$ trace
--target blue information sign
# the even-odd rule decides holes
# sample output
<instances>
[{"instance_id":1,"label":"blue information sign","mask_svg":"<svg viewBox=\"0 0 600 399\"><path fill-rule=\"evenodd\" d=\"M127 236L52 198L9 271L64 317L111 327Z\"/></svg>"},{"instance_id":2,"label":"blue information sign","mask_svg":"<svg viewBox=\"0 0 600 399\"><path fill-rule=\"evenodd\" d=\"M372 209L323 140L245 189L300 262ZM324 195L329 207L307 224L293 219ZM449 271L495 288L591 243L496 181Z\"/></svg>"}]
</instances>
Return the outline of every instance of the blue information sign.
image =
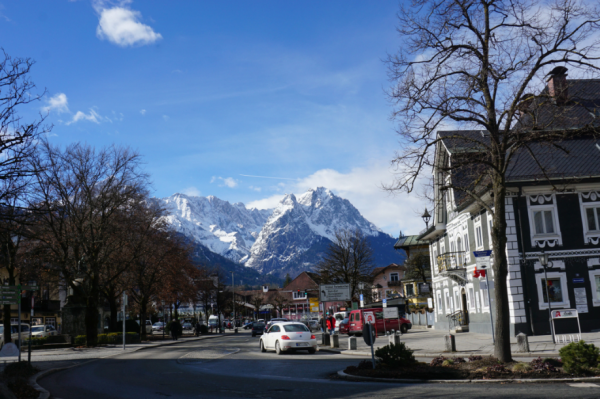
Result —
<instances>
[{"instance_id":1,"label":"blue information sign","mask_svg":"<svg viewBox=\"0 0 600 399\"><path fill-rule=\"evenodd\" d=\"M573 278L573 283L583 283L585 282L584 278Z\"/></svg>"},{"instance_id":2,"label":"blue information sign","mask_svg":"<svg viewBox=\"0 0 600 399\"><path fill-rule=\"evenodd\" d=\"M486 250L482 251L473 251L474 256L477 257L487 257L491 256L492 252L492 250Z\"/></svg>"}]
</instances>

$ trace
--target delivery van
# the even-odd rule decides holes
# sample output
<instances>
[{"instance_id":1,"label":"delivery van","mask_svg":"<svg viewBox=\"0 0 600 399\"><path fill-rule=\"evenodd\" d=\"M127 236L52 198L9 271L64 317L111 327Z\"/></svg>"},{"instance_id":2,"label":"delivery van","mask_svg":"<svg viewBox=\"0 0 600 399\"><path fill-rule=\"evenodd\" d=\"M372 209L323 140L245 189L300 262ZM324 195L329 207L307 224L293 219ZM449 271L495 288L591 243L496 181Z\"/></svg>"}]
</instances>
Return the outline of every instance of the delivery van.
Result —
<instances>
[{"instance_id":1,"label":"delivery van","mask_svg":"<svg viewBox=\"0 0 600 399\"><path fill-rule=\"evenodd\" d=\"M359 309L350 311L349 322L348 335L354 335L361 336L364 323L365 312L370 313L374 313L375 317L375 327L377 335L383 335L387 331L395 330L396 331L400 330L403 334L413 327L412 326L411 322L403 317L399 317L398 319L383 319L383 308L369 308L365 309Z\"/></svg>"}]
</instances>

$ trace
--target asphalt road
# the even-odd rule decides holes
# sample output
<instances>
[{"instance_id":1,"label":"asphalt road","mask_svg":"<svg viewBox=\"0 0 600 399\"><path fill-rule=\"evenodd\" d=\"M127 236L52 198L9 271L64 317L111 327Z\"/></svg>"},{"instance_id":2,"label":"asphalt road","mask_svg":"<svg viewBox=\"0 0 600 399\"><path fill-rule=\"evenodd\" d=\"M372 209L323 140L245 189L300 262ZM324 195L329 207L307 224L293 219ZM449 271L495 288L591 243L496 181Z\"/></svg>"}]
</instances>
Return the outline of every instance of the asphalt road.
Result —
<instances>
[{"instance_id":1,"label":"asphalt road","mask_svg":"<svg viewBox=\"0 0 600 399\"><path fill-rule=\"evenodd\" d=\"M244 333L225 337L184 343L172 346L153 348L100 360L52 374L37 382L49 390L54 398L68 399L93 398L240 398L397 398L410 397L431 398L441 397L450 398L503 398L513 396L521 398L600 398L600 384L401 384L352 382L330 379L331 375L351 364L355 364L365 357L356 358L321 351L313 355L302 353L278 355L272 352L261 353L258 347L258 339Z\"/></svg>"}]
</instances>

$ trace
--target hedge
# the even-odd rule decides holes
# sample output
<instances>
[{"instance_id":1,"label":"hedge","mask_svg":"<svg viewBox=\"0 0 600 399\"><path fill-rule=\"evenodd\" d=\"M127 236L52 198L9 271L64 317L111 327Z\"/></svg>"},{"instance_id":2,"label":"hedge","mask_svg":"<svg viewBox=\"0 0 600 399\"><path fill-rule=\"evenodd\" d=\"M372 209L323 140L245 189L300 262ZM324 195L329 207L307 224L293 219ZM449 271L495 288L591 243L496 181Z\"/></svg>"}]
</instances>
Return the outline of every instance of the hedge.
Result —
<instances>
[{"instance_id":1,"label":"hedge","mask_svg":"<svg viewBox=\"0 0 600 399\"><path fill-rule=\"evenodd\" d=\"M122 332L117 333L99 334L97 343L100 345L113 344L122 344ZM126 343L130 344L141 343L140 335L134 332L126 332ZM75 338L75 345L77 346L86 345L86 335L80 335Z\"/></svg>"}]
</instances>

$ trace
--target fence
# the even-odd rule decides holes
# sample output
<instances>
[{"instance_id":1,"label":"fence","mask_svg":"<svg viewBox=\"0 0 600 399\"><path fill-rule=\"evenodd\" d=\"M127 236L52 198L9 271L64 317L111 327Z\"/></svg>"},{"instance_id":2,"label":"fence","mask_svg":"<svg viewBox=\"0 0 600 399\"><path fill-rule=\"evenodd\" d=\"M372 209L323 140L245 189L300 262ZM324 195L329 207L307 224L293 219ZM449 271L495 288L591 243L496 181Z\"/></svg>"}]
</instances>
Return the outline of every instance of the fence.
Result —
<instances>
[{"instance_id":1,"label":"fence","mask_svg":"<svg viewBox=\"0 0 600 399\"><path fill-rule=\"evenodd\" d=\"M428 326L432 326L434 323L434 314L432 311L431 313L427 313L423 314L419 313L415 313L407 314L406 317L410 322L411 320L412 325Z\"/></svg>"}]
</instances>

